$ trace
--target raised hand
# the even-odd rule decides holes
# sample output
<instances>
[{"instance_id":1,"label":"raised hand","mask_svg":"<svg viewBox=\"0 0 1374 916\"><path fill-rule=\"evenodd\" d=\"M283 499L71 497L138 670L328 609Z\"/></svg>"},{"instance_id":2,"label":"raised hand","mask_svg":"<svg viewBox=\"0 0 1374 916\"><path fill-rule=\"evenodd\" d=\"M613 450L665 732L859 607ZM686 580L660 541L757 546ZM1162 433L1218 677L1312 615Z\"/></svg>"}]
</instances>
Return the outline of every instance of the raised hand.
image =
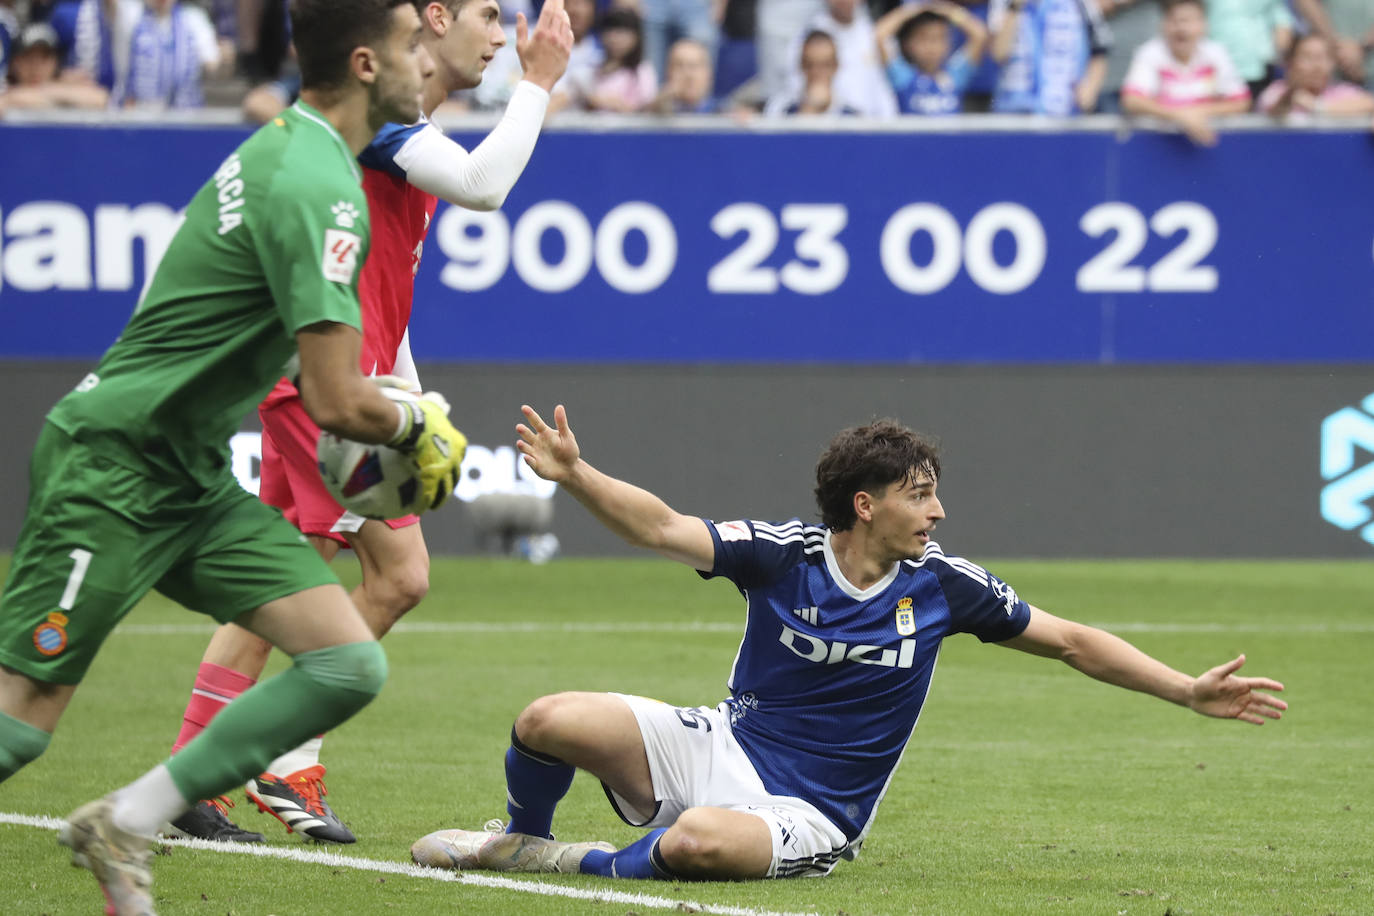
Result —
<instances>
[{"instance_id":1,"label":"raised hand","mask_svg":"<svg viewBox=\"0 0 1374 916\"><path fill-rule=\"evenodd\" d=\"M1257 687L1281 692L1284 688L1282 683L1266 678L1236 677L1235 672L1246 662L1243 654L1234 659L1211 669L1198 677L1194 683L1189 705L1197 713L1220 718L1233 718L1258 725L1264 724L1265 719L1280 719L1282 711L1288 708L1287 703L1266 693L1259 693Z\"/></svg>"},{"instance_id":2,"label":"raised hand","mask_svg":"<svg viewBox=\"0 0 1374 916\"><path fill-rule=\"evenodd\" d=\"M524 78L549 91L565 72L574 41L569 17L564 7L564 0L546 0L534 29L530 32L523 13L517 14L516 49L524 71Z\"/></svg>"},{"instance_id":3,"label":"raised hand","mask_svg":"<svg viewBox=\"0 0 1374 916\"><path fill-rule=\"evenodd\" d=\"M521 409L528 424L518 424L516 430L520 437L516 444L526 463L540 478L560 483L569 476L579 460L580 450L568 423L565 409L561 404L556 407L554 413L555 427L550 427L535 410L526 404Z\"/></svg>"}]
</instances>

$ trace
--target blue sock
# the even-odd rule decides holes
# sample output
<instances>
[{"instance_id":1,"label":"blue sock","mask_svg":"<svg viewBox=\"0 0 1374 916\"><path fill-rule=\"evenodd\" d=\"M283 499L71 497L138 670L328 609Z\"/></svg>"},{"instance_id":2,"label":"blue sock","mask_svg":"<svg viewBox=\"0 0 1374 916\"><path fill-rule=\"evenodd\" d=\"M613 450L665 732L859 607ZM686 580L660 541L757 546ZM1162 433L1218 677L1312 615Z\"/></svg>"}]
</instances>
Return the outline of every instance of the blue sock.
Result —
<instances>
[{"instance_id":1,"label":"blue sock","mask_svg":"<svg viewBox=\"0 0 1374 916\"><path fill-rule=\"evenodd\" d=\"M581 873L598 875L603 877L670 880L678 878L668 868L659 851L658 841L667 828L658 828L626 848L613 853L608 853L595 850L587 852L581 862L579 869Z\"/></svg>"},{"instance_id":2,"label":"blue sock","mask_svg":"<svg viewBox=\"0 0 1374 916\"><path fill-rule=\"evenodd\" d=\"M521 742L512 727L511 739L512 745L506 754L505 763L508 797L507 809L511 819L506 832L522 833L545 838L551 837L551 823L556 805L570 789L575 772L574 767L556 758L531 749Z\"/></svg>"}]
</instances>

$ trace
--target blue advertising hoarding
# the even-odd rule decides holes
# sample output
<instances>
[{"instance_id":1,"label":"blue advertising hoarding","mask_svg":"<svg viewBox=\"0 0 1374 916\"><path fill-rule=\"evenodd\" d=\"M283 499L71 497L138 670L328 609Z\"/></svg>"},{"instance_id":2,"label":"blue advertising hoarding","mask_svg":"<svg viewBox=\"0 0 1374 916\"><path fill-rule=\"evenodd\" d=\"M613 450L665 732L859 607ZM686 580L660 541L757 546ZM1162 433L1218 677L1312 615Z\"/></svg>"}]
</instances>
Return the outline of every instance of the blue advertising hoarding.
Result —
<instances>
[{"instance_id":1,"label":"blue advertising hoarding","mask_svg":"<svg viewBox=\"0 0 1374 916\"><path fill-rule=\"evenodd\" d=\"M1179 136L1146 132L790 133L738 131L548 132L502 211L483 214L440 205L417 277L412 339L418 360L459 362L1034 363L1369 362L1374 351L1374 219L1364 202L1374 199L1374 144L1364 132L1227 132L1216 149L1197 149ZM0 277L1 357L97 357L118 333L185 202L248 131L241 128L0 126ZM480 136L454 135L470 147Z\"/></svg>"}]
</instances>

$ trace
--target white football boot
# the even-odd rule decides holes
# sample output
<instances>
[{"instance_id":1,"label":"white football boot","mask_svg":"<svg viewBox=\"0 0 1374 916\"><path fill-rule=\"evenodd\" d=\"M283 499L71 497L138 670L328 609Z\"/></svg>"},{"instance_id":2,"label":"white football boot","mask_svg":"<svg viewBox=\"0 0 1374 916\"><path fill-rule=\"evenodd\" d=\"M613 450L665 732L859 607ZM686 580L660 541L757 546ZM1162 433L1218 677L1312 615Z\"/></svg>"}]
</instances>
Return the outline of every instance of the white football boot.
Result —
<instances>
[{"instance_id":1,"label":"white football boot","mask_svg":"<svg viewBox=\"0 0 1374 916\"><path fill-rule=\"evenodd\" d=\"M107 796L82 806L69 814L59 829L59 843L71 849L73 866L86 868L94 874L107 900L106 916L155 916L151 897L150 840L123 831L113 823L113 797Z\"/></svg>"},{"instance_id":2,"label":"white football boot","mask_svg":"<svg viewBox=\"0 0 1374 916\"><path fill-rule=\"evenodd\" d=\"M453 829L434 832L416 841L411 850L415 863L432 867L456 870L476 869L538 873L578 873L581 861L589 851L615 852L617 848L606 842L567 843L524 834L503 832L503 823L495 819L487 822L483 831Z\"/></svg>"}]
</instances>

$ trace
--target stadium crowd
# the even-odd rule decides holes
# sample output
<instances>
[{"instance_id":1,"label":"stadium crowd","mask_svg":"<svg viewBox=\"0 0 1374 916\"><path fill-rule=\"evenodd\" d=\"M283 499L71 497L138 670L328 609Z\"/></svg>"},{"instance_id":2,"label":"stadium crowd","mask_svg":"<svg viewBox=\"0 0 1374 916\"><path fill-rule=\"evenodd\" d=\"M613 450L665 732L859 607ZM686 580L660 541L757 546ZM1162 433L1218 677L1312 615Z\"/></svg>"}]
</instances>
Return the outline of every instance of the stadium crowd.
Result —
<instances>
[{"instance_id":1,"label":"stadium crowd","mask_svg":"<svg viewBox=\"0 0 1374 916\"><path fill-rule=\"evenodd\" d=\"M1094 112L1150 116L1174 123L1198 144L1215 143L1213 117L1259 110L1287 123L1374 113L1374 0L912 0L567 0L576 43L567 73L555 89L549 113L572 110L659 115L721 113L739 118L808 116L889 118L983 112L1070 117ZM261 121L289 102L297 88L285 0L0 0L0 111L57 107L171 109L240 106L248 119ZM440 111L503 109L521 76L513 32L517 12L533 17L541 0L511 0L502 4L509 41L490 63L481 87L456 94Z\"/></svg>"}]
</instances>

